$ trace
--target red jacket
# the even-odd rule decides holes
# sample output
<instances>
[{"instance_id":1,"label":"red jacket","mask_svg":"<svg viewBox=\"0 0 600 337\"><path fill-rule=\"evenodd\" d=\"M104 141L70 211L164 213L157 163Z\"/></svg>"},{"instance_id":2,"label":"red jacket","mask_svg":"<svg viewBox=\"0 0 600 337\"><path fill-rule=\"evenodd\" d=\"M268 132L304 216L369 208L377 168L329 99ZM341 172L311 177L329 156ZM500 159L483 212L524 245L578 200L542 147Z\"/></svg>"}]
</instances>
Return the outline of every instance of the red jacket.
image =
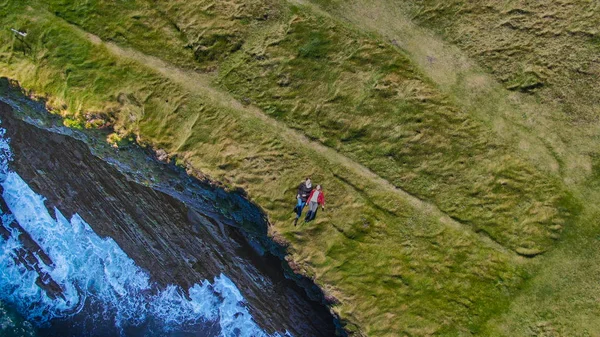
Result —
<instances>
[{"instance_id":1,"label":"red jacket","mask_svg":"<svg viewBox=\"0 0 600 337\"><path fill-rule=\"evenodd\" d=\"M324 205L325 201L324 194L322 190L321 190L317 198L317 203L320 205ZM318 190L314 189L310 194L307 200L307 202L310 202L311 198L312 200L313 194Z\"/></svg>"}]
</instances>

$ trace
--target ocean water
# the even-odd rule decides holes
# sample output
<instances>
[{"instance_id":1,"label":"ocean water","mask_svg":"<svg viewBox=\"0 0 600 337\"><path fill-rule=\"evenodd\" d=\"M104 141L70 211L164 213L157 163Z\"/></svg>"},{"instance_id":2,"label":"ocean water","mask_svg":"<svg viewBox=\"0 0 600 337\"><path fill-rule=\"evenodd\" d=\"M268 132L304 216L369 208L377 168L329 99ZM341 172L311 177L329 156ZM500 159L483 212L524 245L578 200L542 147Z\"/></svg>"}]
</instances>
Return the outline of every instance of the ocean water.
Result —
<instances>
[{"instance_id":1,"label":"ocean water","mask_svg":"<svg viewBox=\"0 0 600 337\"><path fill-rule=\"evenodd\" d=\"M48 210L44 204L44 197L35 193L18 174L10 170L11 152L9 142L4 136L4 130L0 128L0 183L3 188L2 198L11 212L1 214L2 225L12 233L6 240L0 236L0 324L0 336L33 336L36 329L39 336L233 336L239 337L270 336L255 323L238 288L227 276L222 274L213 280L204 280L187 289L172 285L162 288L153 283L148 274L143 270L110 238L99 237L77 213L68 220L58 209ZM20 230L10 224L16 221L41 248L53 263L46 264L40 256L36 255L38 270L47 275L60 286L61 296L50 296L36 284L39 275L37 271L17 262L18 251L24 247L19 238ZM285 331L272 336L290 336Z\"/></svg>"},{"instance_id":2,"label":"ocean water","mask_svg":"<svg viewBox=\"0 0 600 337\"><path fill-rule=\"evenodd\" d=\"M31 323L27 321L13 308L0 301L0 336L5 337L36 337L36 329Z\"/></svg>"}]
</instances>

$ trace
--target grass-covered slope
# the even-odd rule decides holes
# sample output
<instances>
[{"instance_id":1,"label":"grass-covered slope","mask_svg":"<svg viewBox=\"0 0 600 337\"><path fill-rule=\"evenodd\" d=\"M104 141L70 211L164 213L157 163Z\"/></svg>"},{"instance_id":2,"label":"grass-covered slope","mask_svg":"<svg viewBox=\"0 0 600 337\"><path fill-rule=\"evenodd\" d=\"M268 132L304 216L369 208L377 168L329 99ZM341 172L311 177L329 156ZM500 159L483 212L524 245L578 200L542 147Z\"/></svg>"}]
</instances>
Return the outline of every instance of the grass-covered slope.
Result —
<instances>
[{"instance_id":1,"label":"grass-covered slope","mask_svg":"<svg viewBox=\"0 0 600 337\"><path fill-rule=\"evenodd\" d=\"M557 249L535 260L531 273L537 274L514 301L506 313L491 320L482 334L494 336L526 336L530 335L575 336L597 335L600 331L596 317L600 314L598 278L599 269L593 266L596 259L599 228L598 187L598 134L600 127L597 117L597 108L590 98L597 94L596 85L594 42L597 32L593 27L599 13L591 2L583 1L530 2L526 1L495 2L433 1L313 1L320 9L373 33L407 52L412 61L458 104L483 120L493 128L498 139L507 144L518 144L516 149L520 156L549 174L559 176L583 202L582 216L565 230ZM504 79L516 68L522 65L531 69L533 64L547 64L551 76L546 77L544 84L531 87L514 86ZM440 35L432 34L429 27Z\"/></svg>"},{"instance_id":2,"label":"grass-covered slope","mask_svg":"<svg viewBox=\"0 0 600 337\"><path fill-rule=\"evenodd\" d=\"M253 2L226 3L198 2L173 2L168 5L154 6L144 1L137 5L116 7L102 1L68 5L49 0L49 9L64 18L102 37L126 44L176 63L182 50L190 48L196 61L187 64L206 70L219 66L219 82L241 101L259 106L266 114L345 154L411 194L434 202L451 216L522 254L531 255L547 250L560 233L566 214L560 214L561 203L566 202L554 182L538 174L527 164L511 154L512 149L496 141L481 124L455 106L418 72L406 57L388 45L351 30L325 16L308 11L306 7L288 9L282 4L262 0ZM170 56L162 55L174 48L177 52Z\"/></svg>"},{"instance_id":3,"label":"grass-covered slope","mask_svg":"<svg viewBox=\"0 0 600 337\"><path fill-rule=\"evenodd\" d=\"M560 102L564 112L576 120L597 120L600 111L596 103L600 98L600 85L597 79L600 74L598 53L600 49L600 6L597 2L576 0L558 1L543 0L539 1L460 1L419 0L410 3L411 13L419 23L431 27L465 50L490 71L507 89L528 92L538 92L544 102Z\"/></svg>"},{"instance_id":4,"label":"grass-covered slope","mask_svg":"<svg viewBox=\"0 0 600 337\"><path fill-rule=\"evenodd\" d=\"M566 214L561 214L561 204L566 202L558 184L538 173L529 165L512 154L510 148L496 141L482 124L451 104L410 62L406 57L389 46L369 39L323 17L313 17L297 9L273 35L249 41L238 57L224 64L219 81L240 99L248 98L271 116L283 120L288 125L356 160L395 185L423 199L430 200L455 219L489 235L505 246L527 255L546 250L559 235ZM261 55L255 55L255 50L261 50Z\"/></svg>"},{"instance_id":5,"label":"grass-covered slope","mask_svg":"<svg viewBox=\"0 0 600 337\"><path fill-rule=\"evenodd\" d=\"M531 269L517 253L529 256L553 249L565 225L569 226L576 208L573 198L557 177L545 173L519 154L516 144L498 141L491 127L465 110L423 74L409 56L381 40L310 8L272 0L240 1L88 1L76 4L68 1L41 0L24 3L0 1L0 76L10 77L35 94L48 97L50 106L67 118L67 123L91 127L112 126L116 132L113 141L132 136L145 145L163 149L186 165L232 187L246 189L250 198L264 209L272 224L272 234L290 242L290 264L316 281L336 302L333 307L347 323L348 330L375 336L420 335L461 335L479 333L487 320L508 309ZM307 173L326 188L328 208L315 223L298 228L291 225L296 185ZM17 39L9 27L28 32L24 40Z\"/></svg>"}]
</instances>

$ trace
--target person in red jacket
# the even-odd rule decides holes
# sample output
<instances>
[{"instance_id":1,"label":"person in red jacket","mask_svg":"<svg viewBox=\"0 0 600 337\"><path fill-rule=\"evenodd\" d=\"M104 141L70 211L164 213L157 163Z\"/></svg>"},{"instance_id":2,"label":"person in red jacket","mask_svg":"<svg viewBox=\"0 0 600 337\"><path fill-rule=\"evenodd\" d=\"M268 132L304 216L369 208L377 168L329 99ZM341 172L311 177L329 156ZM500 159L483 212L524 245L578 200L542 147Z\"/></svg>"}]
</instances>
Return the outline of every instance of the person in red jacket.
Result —
<instances>
[{"instance_id":1,"label":"person in red jacket","mask_svg":"<svg viewBox=\"0 0 600 337\"><path fill-rule=\"evenodd\" d=\"M315 219L319 204L324 212L325 208L324 206L325 202L325 198L322 189L321 185L318 185L315 190L312 191L309 196L307 202L309 209L306 215L305 219L305 223L311 221Z\"/></svg>"}]
</instances>

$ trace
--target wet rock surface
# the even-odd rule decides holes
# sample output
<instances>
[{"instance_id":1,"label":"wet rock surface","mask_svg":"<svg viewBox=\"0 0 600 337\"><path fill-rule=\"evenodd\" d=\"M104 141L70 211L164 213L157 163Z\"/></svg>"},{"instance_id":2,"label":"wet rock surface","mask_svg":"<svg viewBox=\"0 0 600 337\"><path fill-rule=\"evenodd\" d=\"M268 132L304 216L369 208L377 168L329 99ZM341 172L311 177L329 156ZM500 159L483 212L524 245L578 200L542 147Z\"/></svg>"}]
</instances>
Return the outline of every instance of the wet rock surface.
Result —
<instances>
[{"instance_id":1,"label":"wet rock surface","mask_svg":"<svg viewBox=\"0 0 600 337\"><path fill-rule=\"evenodd\" d=\"M289 268L282 267L281 260L283 249L272 242L266 235L267 223L260 211L238 193L229 193L220 188L177 173L167 173L171 180L156 184L158 190L143 185L125 176L118 170L92 154L85 142L33 126L14 117L11 106L0 102L0 118L10 140L14 156L11 166L38 194L45 195L47 208L55 207L68 217L77 212L100 236L113 238L124 251L160 285L175 284L185 289L205 279L212 279L222 273L228 276L240 289L255 320L266 332L288 331L297 336L334 336L336 330L333 317L323 302L322 294L309 280L290 274ZM157 170L172 170L166 165Z\"/></svg>"}]
</instances>

